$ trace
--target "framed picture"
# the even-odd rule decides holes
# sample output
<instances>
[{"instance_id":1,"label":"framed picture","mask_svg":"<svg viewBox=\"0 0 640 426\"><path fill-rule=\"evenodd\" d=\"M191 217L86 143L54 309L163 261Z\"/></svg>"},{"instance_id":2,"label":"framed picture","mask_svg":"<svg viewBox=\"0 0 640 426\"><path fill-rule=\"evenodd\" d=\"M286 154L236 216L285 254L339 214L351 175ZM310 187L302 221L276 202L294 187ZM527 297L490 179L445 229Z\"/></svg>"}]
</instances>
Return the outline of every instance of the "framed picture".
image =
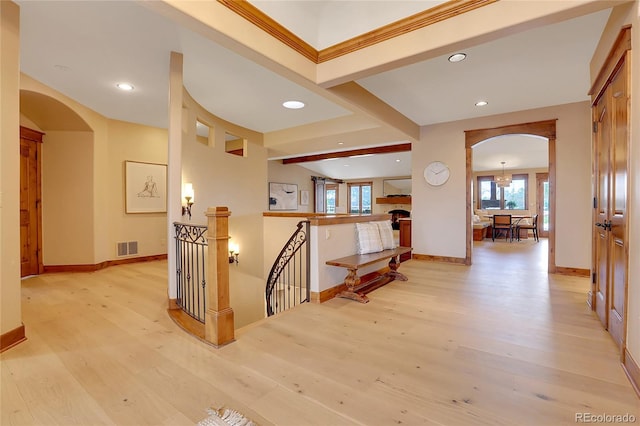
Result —
<instances>
[{"instance_id":1,"label":"framed picture","mask_svg":"<svg viewBox=\"0 0 640 426\"><path fill-rule=\"evenodd\" d=\"M269 182L269 210L297 210L298 207L297 202L298 192L297 185L295 184Z\"/></svg>"},{"instance_id":2,"label":"framed picture","mask_svg":"<svg viewBox=\"0 0 640 426\"><path fill-rule=\"evenodd\" d=\"M305 206L309 204L309 191L307 190L301 190L300 193L300 204Z\"/></svg>"},{"instance_id":3,"label":"framed picture","mask_svg":"<svg viewBox=\"0 0 640 426\"><path fill-rule=\"evenodd\" d=\"M167 211L167 166L163 164L148 163L129 161L125 161L125 213L161 213Z\"/></svg>"}]
</instances>

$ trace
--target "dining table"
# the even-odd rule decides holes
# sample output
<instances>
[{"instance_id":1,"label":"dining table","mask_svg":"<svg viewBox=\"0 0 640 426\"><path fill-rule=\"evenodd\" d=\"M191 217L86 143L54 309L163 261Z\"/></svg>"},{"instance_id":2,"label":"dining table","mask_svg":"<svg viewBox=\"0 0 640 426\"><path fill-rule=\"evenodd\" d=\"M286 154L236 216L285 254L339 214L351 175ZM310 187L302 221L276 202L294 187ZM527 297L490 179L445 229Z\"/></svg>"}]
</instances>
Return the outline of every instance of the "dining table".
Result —
<instances>
[{"instance_id":1,"label":"dining table","mask_svg":"<svg viewBox=\"0 0 640 426\"><path fill-rule=\"evenodd\" d=\"M533 217L529 214L511 214L512 220L512 229L515 229L520 222L525 219L530 219ZM491 223L487 229L486 238L491 236L493 231ZM524 233L521 232L518 239L528 239L528 232ZM493 214L483 215L490 219L493 224Z\"/></svg>"}]
</instances>

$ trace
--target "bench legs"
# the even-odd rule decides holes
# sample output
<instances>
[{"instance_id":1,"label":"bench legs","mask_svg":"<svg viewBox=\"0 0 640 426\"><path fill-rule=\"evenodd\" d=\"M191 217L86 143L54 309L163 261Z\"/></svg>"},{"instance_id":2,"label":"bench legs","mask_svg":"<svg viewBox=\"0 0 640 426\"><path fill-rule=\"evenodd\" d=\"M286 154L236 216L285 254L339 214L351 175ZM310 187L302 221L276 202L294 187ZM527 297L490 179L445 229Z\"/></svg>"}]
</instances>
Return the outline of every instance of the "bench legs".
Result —
<instances>
[{"instance_id":1,"label":"bench legs","mask_svg":"<svg viewBox=\"0 0 640 426\"><path fill-rule=\"evenodd\" d=\"M357 269L352 269L350 268L347 276L344 281L347 286L347 290L341 292L336 296L354 300L363 303L368 303L369 299L362 293L358 293L354 290L361 284L360 278L357 273Z\"/></svg>"},{"instance_id":2,"label":"bench legs","mask_svg":"<svg viewBox=\"0 0 640 426\"><path fill-rule=\"evenodd\" d=\"M405 275L397 271L398 267L399 267L399 263L396 262L396 257L392 257L389 262L389 265L390 271L386 273L387 276L393 279L404 281L407 281L408 279Z\"/></svg>"},{"instance_id":3,"label":"bench legs","mask_svg":"<svg viewBox=\"0 0 640 426\"><path fill-rule=\"evenodd\" d=\"M357 290L361 285L361 280L357 273L357 269L353 268L349 268L348 274L344 281L347 287L347 290L340 292L337 296L357 301L363 303L367 303L370 301L363 292L358 292ZM395 256L390 259L388 266L391 270L376 279L380 281L388 277L388 280L383 281L377 285L367 285L362 287L367 287L371 291L388 282L394 280L407 281L408 279L405 275L397 271L399 265Z\"/></svg>"}]
</instances>

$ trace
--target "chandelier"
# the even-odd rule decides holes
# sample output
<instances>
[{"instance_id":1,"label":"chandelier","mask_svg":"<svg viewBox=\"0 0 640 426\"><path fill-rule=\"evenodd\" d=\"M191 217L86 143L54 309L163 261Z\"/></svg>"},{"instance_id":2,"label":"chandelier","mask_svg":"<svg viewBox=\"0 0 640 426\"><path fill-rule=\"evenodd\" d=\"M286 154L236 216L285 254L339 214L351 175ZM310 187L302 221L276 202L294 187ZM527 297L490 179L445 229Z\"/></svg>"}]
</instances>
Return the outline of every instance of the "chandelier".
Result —
<instances>
[{"instance_id":1,"label":"chandelier","mask_svg":"<svg viewBox=\"0 0 640 426\"><path fill-rule=\"evenodd\" d=\"M496 176L494 180L498 188L499 187L503 188L505 187L509 187L512 181L512 175L510 174L505 174L505 162L503 161L501 162L502 166L502 175Z\"/></svg>"}]
</instances>

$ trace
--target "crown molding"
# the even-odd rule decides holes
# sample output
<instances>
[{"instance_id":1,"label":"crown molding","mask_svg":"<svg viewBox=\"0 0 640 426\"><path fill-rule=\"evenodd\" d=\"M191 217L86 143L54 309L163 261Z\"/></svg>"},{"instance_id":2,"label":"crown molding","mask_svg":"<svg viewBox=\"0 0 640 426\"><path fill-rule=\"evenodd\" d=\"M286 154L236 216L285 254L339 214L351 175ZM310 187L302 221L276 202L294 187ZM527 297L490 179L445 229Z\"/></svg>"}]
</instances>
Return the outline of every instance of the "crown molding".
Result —
<instances>
[{"instance_id":1,"label":"crown molding","mask_svg":"<svg viewBox=\"0 0 640 426\"><path fill-rule=\"evenodd\" d=\"M254 6L245 0L218 0L218 2L249 21L283 43L299 53L303 56L317 64L318 62L318 51L307 43Z\"/></svg>"},{"instance_id":2,"label":"crown molding","mask_svg":"<svg viewBox=\"0 0 640 426\"><path fill-rule=\"evenodd\" d=\"M233 11L315 63L319 64L405 34L493 3L500 0L452 0L358 36L319 51L313 47L261 11L246 0L216 0L221 4Z\"/></svg>"},{"instance_id":3,"label":"crown molding","mask_svg":"<svg viewBox=\"0 0 640 426\"><path fill-rule=\"evenodd\" d=\"M356 51L408 33L479 8L498 1L499 0L452 0L434 7L353 38L319 51L318 54L318 63L325 62Z\"/></svg>"}]
</instances>

